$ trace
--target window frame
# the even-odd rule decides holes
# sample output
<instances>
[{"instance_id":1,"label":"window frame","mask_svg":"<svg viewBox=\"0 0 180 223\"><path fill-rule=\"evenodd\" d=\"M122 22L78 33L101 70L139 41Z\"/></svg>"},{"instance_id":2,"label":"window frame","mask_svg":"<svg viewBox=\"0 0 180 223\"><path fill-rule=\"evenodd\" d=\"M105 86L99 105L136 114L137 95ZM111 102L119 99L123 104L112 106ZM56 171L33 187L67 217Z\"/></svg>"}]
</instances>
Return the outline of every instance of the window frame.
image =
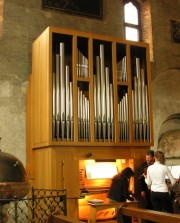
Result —
<instances>
[{"instance_id":1,"label":"window frame","mask_svg":"<svg viewBox=\"0 0 180 223\"><path fill-rule=\"evenodd\" d=\"M135 28L137 30L138 34L138 39L136 40L137 42L141 40L141 32L140 17L140 7L137 1L133 0L124 0L123 6L124 8L124 23L125 39L127 40L129 39L126 39L126 27L131 28ZM129 3L131 3L135 6L133 7L136 7L138 15L138 25L133 24L131 23L125 22L125 5Z\"/></svg>"}]
</instances>

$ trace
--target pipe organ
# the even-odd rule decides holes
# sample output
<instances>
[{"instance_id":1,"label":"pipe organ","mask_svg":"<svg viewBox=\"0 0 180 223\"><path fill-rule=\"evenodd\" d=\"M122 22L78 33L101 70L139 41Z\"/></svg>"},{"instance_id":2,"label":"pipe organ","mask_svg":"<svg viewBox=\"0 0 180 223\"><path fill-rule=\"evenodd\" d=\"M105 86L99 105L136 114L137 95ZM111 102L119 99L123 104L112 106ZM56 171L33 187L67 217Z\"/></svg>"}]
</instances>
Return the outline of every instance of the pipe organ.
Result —
<instances>
[{"instance_id":1,"label":"pipe organ","mask_svg":"<svg viewBox=\"0 0 180 223\"><path fill-rule=\"evenodd\" d=\"M136 171L139 164L144 159L144 155L153 143L152 113L151 102L151 80L149 56L149 49L146 43L126 41L118 38L71 30L52 27L48 27L33 43L32 48L32 73L29 78L29 85L27 93L27 158L28 174L34 187L39 188L51 188L67 189L68 198L71 198L67 202L69 213L76 218L79 211L78 200L81 196L82 182L80 182L79 173L83 173L80 166L81 161L87 159L100 160L105 163L108 160L122 160L122 168L130 165ZM134 191L138 191L138 181L134 179L132 187ZM90 184L94 181L88 180ZM45 174L42 175L42 169Z\"/></svg>"},{"instance_id":2,"label":"pipe organ","mask_svg":"<svg viewBox=\"0 0 180 223\"><path fill-rule=\"evenodd\" d=\"M146 72L143 62L140 57L135 57L131 59L134 66L132 68L132 93L129 93L128 88L125 86L117 85L117 95L118 99L117 106L118 138L119 142L129 142L130 127L129 98L131 96L132 104L133 142L150 142L149 117L149 108L147 78L145 78ZM105 65L105 47L103 43L98 45L99 52L95 57L95 67L93 76L94 126L94 141L103 141L114 142L114 112L113 97L114 93L112 78L112 68ZM53 127L53 138L62 140L73 141L73 122L73 92L72 81L69 80L69 65L65 65L65 44L62 42L59 43L59 54L55 55L53 65L55 62L55 69L53 72L53 103L52 101L53 113L52 125ZM77 84L78 129L78 141L90 141L90 111L89 88L87 84L81 82ZM87 56L77 48L77 68L76 73L77 77L88 78L89 76L89 64ZM128 82L127 65L127 60L125 56L115 64L117 68L116 77L117 81L124 82Z\"/></svg>"}]
</instances>

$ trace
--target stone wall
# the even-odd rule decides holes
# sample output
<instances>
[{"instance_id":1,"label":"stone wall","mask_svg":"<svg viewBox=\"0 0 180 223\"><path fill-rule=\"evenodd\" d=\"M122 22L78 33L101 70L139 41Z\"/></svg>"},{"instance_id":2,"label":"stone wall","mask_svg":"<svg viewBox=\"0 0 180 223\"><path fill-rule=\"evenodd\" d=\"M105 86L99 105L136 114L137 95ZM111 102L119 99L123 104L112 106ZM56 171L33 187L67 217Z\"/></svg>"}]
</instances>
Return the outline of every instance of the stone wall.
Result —
<instances>
[{"instance_id":1,"label":"stone wall","mask_svg":"<svg viewBox=\"0 0 180 223\"><path fill-rule=\"evenodd\" d=\"M3 5L3 20L0 19L1 26L0 43L0 124L1 150L15 155L26 164L26 89L28 85L28 77L31 72L31 51L32 43L43 30L48 26L52 26L78 30L106 35L111 35L124 38L123 17L123 0L103 0L103 19L99 20L57 12L42 10L41 4L41 0L0 0ZM152 11L152 26L154 57L154 61L152 64L152 75L154 122L155 148L157 144L158 131L163 120L172 113L177 113L180 106L180 95L178 83L180 83L179 67L180 49L180 44L171 44L170 19L180 20L180 0L151 0L150 3Z\"/></svg>"},{"instance_id":2,"label":"stone wall","mask_svg":"<svg viewBox=\"0 0 180 223\"><path fill-rule=\"evenodd\" d=\"M176 0L175 1L165 0L161 0L159 1L151 0L152 18L153 44L154 61L152 65L152 81L153 103L154 129L154 149L156 150L158 146L158 141L159 133L162 123L171 115L180 112L180 90L179 86L180 82L180 44L172 43L171 34L171 25L170 21L173 19L174 20L180 21L180 15L178 11L180 10L180 1Z\"/></svg>"},{"instance_id":3,"label":"stone wall","mask_svg":"<svg viewBox=\"0 0 180 223\"><path fill-rule=\"evenodd\" d=\"M158 150L159 150L163 151L166 155L166 163L167 165L171 165L174 164L179 165L180 153L180 149L176 149L179 148L180 148L180 129L176 130L171 130L163 134L163 137L160 138L158 144Z\"/></svg>"}]
</instances>

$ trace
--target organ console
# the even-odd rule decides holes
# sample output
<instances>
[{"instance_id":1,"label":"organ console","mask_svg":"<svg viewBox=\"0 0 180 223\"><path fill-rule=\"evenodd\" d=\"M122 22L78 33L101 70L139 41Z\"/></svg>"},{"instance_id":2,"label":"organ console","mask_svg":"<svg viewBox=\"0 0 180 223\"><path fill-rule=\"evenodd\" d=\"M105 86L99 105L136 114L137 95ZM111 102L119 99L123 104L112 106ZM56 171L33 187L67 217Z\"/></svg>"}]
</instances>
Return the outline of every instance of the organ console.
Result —
<instances>
[{"instance_id":1,"label":"organ console","mask_svg":"<svg viewBox=\"0 0 180 223\"><path fill-rule=\"evenodd\" d=\"M128 166L132 167L133 169L134 164L132 159L127 160L121 159L116 159L112 160L86 160L80 161L79 167L80 165L79 174L80 184L81 196L79 200L79 219L82 220L87 220L89 215L90 208L89 203L94 204L101 203L106 204L108 203L107 194L109 187L111 183L111 178L123 169ZM100 220L106 219L111 219L115 216L115 212L114 208L110 208L110 209L101 210L98 214L97 218ZM131 179L130 186L129 190L134 191L133 180L134 179Z\"/></svg>"}]
</instances>

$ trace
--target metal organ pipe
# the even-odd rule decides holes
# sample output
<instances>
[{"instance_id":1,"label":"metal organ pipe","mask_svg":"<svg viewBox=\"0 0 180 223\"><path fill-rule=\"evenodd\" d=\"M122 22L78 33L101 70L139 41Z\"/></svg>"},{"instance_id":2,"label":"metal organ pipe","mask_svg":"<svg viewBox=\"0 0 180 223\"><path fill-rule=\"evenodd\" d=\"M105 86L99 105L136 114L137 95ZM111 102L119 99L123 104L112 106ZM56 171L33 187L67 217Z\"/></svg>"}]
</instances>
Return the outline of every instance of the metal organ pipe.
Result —
<instances>
[{"instance_id":1,"label":"metal organ pipe","mask_svg":"<svg viewBox=\"0 0 180 223\"><path fill-rule=\"evenodd\" d=\"M56 53L55 58L55 71L53 71L53 138L58 139L62 139L63 141L66 137L67 140L72 140L73 138L73 105L72 86L72 82L69 81L69 66L65 64L65 48L64 43L60 42L59 47L59 53Z\"/></svg>"},{"instance_id":2,"label":"metal organ pipe","mask_svg":"<svg viewBox=\"0 0 180 223\"><path fill-rule=\"evenodd\" d=\"M105 74L104 57L104 45L101 44L100 47L100 70L101 86L101 107L102 111L101 116L102 126L103 140L105 140L106 136L106 103L105 96L106 98L105 89Z\"/></svg>"},{"instance_id":3,"label":"metal organ pipe","mask_svg":"<svg viewBox=\"0 0 180 223\"><path fill-rule=\"evenodd\" d=\"M147 86L145 83L145 76L144 69L142 68L140 68L140 58L136 58L136 73L134 77L134 88L132 92L132 98L133 104L132 102L133 110L133 123L134 129L133 127L134 133L134 140L137 141L145 141L149 142L149 120L148 101Z\"/></svg>"},{"instance_id":4,"label":"metal organ pipe","mask_svg":"<svg viewBox=\"0 0 180 223\"><path fill-rule=\"evenodd\" d=\"M97 129L98 135L95 135L95 138L99 137L98 138L99 141L101 138L101 125L102 121L101 114L102 109L100 108L102 107L101 104L101 86L100 88L101 84L100 71L100 57L98 56L96 56L96 75L97 77L96 82L95 86L96 85L97 98L96 102L97 100L97 106L96 104L97 112L97 118L98 126L97 124L98 128Z\"/></svg>"},{"instance_id":5,"label":"metal organ pipe","mask_svg":"<svg viewBox=\"0 0 180 223\"><path fill-rule=\"evenodd\" d=\"M53 107L52 111L53 115L52 122L53 120L52 127L52 132L53 140L56 136L56 128L55 130L56 126L56 90L55 92L56 86L56 75L54 71L53 72L53 84L52 88L54 89L52 89L53 95Z\"/></svg>"},{"instance_id":6,"label":"metal organ pipe","mask_svg":"<svg viewBox=\"0 0 180 223\"><path fill-rule=\"evenodd\" d=\"M66 137L68 141L70 138L70 96L69 85L70 87L69 82L69 66L66 66L65 81L65 89L66 93L65 96L65 100L66 108L65 109L66 113L65 111L66 115L66 134L67 132Z\"/></svg>"},{"instance_id":7,"label":"metal organ pipe","mask_svg":"<svg viewBox=\"0 0 180 223\"><path fill-rule=\"evenodd\" d=\"M110 140L110 97L109 82L109 69L107 66L105 69L105 78L106 86L105 84L106 98L106 115L107 131L107 137L109 142ZM104 138L104 139L106 138L106 134Z\"/></svg>"},{"instance_id":8,"label":"metal organ pipe","mask_svg":"<svg viewBox=\"0 0 180 223\"><path fill-rule=\"evenodd\" d=\"M65 58L64 49L64 43L60 43L60 113L61 129L61 134L62 140L64 139L65 135L65 61L63 60L65 60L64 56Z\"/></svg>"},{"instance_id":9,"label":"metal organ pipe","mask_svg":"<svg viewBox=\"0 0 180 223\"><path fill-rule=\"evenodd\" d=\"M114 137L114 116L113 101L113 86L111 82L110 84L110 121L111 129L110 127L111 131L111 138L113 141Z\"/></svg>"},{"instance_id":10,"label":"metal organ pipe","mask_svg":"<svg viewBox=\"0 0 180 223\"><path fill-rule=\"evenodd\" d=\"M119 133L120 142L121 141L127 142L129 138L128 119L129 108L128 103L128 93L125 93L121 100L118 103L118 115L119 131L120 135Z\"/></svg>"},{"instance_id":11,"label":"metal organ pipe","mask_svg":"<svg viewBox=\"0 0 180 223\"><path fill-rule=\"evenodd\" d=\"M80 88L79 86L78 89L78 134L79 140L89 140L90 138L89 123L90 119L89 112L90 107L89 106L89 100Z\"/></svg>"},{"instance_id":12,"label":"metal organ pipe","mask_svg":"<svg viewBox=\"0 0 180 223\"><path fill-rule=\"evenodd\" d=\"M98 122L97 109L98 105L97 107L97 85L96 87L97 80L96 75L93 75L93 82L94 96L94 134L96 138L97 136L98 130L97 132L98 125L97 127Z\"/></svg>"},{"instance_id":13,"label":"metal organ pipe","mask_svg":"<svg viewBox=\"0 0 180 223\"><path fill-rule=\"evenodd\" d=\"M77 68L77 76L80 77L88 77L88 66L89 68L88 64L88 60L86 56L84 56L82 52L78 49L77 50L77 61L78 59Z\"/></svg>"},{"instance_id":14,"label":"metal organ pipe","mask_svg":"<svg viewBox=\"0 0 180 223\"><path fill-rule=\"evenodd\" d=\"M70 91L69 89L70 93L69 98L70 104L69 109L70 107L70 139L73 140L74 130L73 132L74 128L73 125L74 127L73 114L73 87L72 82L69 83L69 87Z\"/></svg>"},{"instance_id":15,"label":"metal organ pipe","mask_svg":"<svg viewBox=\"0 0 180 223\"><path fill-rule=\"evenodd\" d=\"M94 121L95 136L96 140L101 141L101 140L105 141L106 140L110 141L114 138L114 134L113 111L114 113L113 106L113 90L112 83L110 83L110 74L109 67L105 67L104 50L104 46L105 45L101 44L99 45L100 55L96 57L96 74L94 74L94 98L95 96L94 104L95 112L94 110L95 122Z\"/></svg>"},{"instance_id":16,"label":"metal organ pipe","mask_svg":"<svg viewBox=\"0 0 180 223\"><path fill-rule=\"evenodd\" d=\"M65 64L65 45L61 41L59 44L59 53L56 53L54 57L55 66L53 68L53 75L52 82L53 88L52 97L53 103L52 110L53 116L52 120L53 138L59 140L73 140L74 130L73 105L73 85L71 80L70 82L70 67ZM94 136L97 141L105 140L110 141L114 141L114 117L113 94L113 86L111 82L110 69L109 67L105 66L105 49L103 44L99 44L99 55L96 56L95 61L95 69L93 77L94 101ZM149 142L150 137L149 134L149 118L148 95L148 89L145 83L145 73L144 69L140 67L141 63L140 58L136 58L135 63L135 69L136 71L133 78L132 100L133 118L133 141L145 141ZM83 85L83 89L79 83L78 84L77 92L78 96L77 104L78 110L78 134L79 140L90 141L90 113L89 90L89 86ZM126 143L129 139L129 112L128 93L124 92L118 102L118 118L119 140ZM77 77L88 77L88 60L78 48L77 51ZM123 81L127 81L126 57L123 57L122 60L117 63L117 73L119 73L118 80Z\"/></svg>"},{"instance_id":17,"label":"metal organ pipe","mask_svg":"<svg viewBox=\"0 0 180 223\"><path fill-rule=\"evenodd\" d=\"M55 134L58 139L60 136L60 55L58 54L56 54L56 78L55 82L56 82L55 88L56 94L55 93L56 97L56 106L55 104L56 110L56 134Z\"/></svg>"}]
</instances>

